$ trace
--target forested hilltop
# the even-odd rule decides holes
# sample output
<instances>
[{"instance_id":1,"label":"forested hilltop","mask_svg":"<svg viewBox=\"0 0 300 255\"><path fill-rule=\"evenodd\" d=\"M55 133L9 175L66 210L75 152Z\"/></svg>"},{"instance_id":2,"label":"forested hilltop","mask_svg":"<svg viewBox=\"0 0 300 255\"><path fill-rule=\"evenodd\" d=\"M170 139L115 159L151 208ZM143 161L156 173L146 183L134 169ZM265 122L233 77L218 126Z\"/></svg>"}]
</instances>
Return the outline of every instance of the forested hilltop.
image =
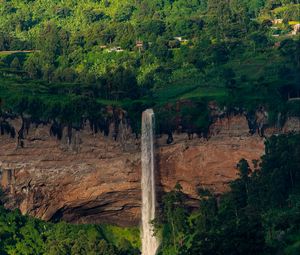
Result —
<instances>
[{"instance_id":1,"label":"forested hilltop","mask_svg":"<svg viewBox=\"0 0 300 255\"><path fill-rule=\"evenodd\" d=\"M111 1L107 0L99 1L83 0L71 1L34 1L2 0L0 7L0 68L1 77L0 94L2 109L44 121L51 119L78 126L83 117L91 119L99 119L100 109L106 105L117 105L128 111L135 130L138 132L140 112L147 107L154 107L159 119L165 120L159 128L164 132L171 132L179 125L173 121L184 115L186 119L193 120L193 132L202 133L206 131L209 121L209 114L206 106L209 101L214 100L222 107L226 106L228 112L237 109L251 113L262 105L269 112L270 122L278 122L279 112L284 120L287 115L299 115L299 104L287 100L299 96L299 35L293 31L295 24L299 23L299 4L297 0L253 0L249 1L191 0ZM178 100L190 103L178 112L175 104ZM195 117L201 111L201 116Z\"/></svg>"},{"instance_id":2,"label":"forested hilltop","mask_svg":"<svg viewBox=\"0 0 300 255\"><path fill-rule=\"evenodd\" d=\"M241 57L247 52L248 60L272 49L276 40L271 35L283 35L281 39L291 38L287 34L291 32L293 24L299 22L299 1L279 0L253 0L249 1L239 0L226 1L216 0L194 0L190 1L178 0L139 1L135 0L111 1L107 0L99 1L82 0L72 1L8 1L2 0L0 8L0 50L34 50L35 52L26 57L26 61L2 61L1 66L9 65L14 68L22 68L30 78L56 82L78 82L99 84L105 92L102 96L109 98L137 97L135 86L146 88L160 87L170 83L179 82L183 85L190 83L197 85L203 84L203 76L212 73L221 80L212 81L212 85L225 84L227 79L237 78L242 75L239 64L243 62ZM223 75L222 70L213 69L238 57L240 62L227 66L235 71ZM283 66L287 60L274 58L273 61L280 61ZM273 55L267 55L263 58L271 58ZM290 50L294 50L292 45L288 45ZM117 77L112 81L111 74ZM274 24L282 19L279 25ZM293 55L292 51L288 54Z\"/></svg>"}]
</instances>

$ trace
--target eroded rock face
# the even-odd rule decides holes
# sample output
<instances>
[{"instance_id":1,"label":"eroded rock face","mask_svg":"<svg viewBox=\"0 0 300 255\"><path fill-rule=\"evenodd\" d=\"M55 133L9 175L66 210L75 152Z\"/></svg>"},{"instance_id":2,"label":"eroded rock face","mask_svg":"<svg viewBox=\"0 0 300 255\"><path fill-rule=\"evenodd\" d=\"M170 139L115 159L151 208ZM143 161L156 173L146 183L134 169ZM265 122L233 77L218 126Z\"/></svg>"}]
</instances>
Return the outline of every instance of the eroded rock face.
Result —
<instances>
[{"instance_id":1,"label":"eroded rock face","mask_svg":"<svg viewBox=\"0 0 300 255\"><path fill-rule=\"evenodd\" d=\"M83 223L112 223L124 226L138 224L140 219L141 192L140 187L141 164L140 159L140 142L125 123L121 121L117 140L111 135L96 134L92 131L87 123L82 131L72 130L72 141L68 139L67 130L63 130L62 141L50 136L49 125L31 126L24 138L24 147L17 146L17 138L13 139L7 135L0 136L0 153L1 185L8 195L6 206L10 208L19 208L24 213L46 220L57 220L61 218L70 222ZM157 138L157 178L159 195L173 188L178 180L189 198L190 206L197 206L197 188L206 186L218 194L228 190L228 182L237 177L236 165L241 158L247 159L250 163L254 160L258 160L264 151L264 139L257 134L250 135L247 119L242 115L219 119L210 127L210 139L196 138L189 140L187 134L175 134L173 144L166 146L166 137ZM21 126L20 120L11 120L10 123L17 131ZM296 122L293 118L291 124L286 124L286 129L295 129Z\"/></svg>"}]
</instances>

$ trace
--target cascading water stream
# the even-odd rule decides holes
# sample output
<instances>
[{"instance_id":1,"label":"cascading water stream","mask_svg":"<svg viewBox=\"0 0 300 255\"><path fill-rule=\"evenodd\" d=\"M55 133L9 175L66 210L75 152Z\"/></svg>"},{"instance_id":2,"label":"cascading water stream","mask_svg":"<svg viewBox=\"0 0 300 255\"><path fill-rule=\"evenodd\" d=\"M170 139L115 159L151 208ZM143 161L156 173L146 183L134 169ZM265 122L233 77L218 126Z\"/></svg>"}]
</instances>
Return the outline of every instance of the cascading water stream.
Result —
<instances>
[{"instance_id":1,"label":"cascading water stream","mask_svg":"<svg viewBox=\"0 0 300 255\"><path fill-rule=\"evenodd\" d=\"M142 232L141 236L142 242L142 255L155 255L157 251L159 245L158 241L154 235L153 227L151 221L155 218L156 204L155 182L154 165L155 167L154 156L154 134L155 118L154 113L152 109L148 109L142 113L142 131L141 150L142 172L142 179L141 183L142 195Z\"/></svg>"}]
</instances>

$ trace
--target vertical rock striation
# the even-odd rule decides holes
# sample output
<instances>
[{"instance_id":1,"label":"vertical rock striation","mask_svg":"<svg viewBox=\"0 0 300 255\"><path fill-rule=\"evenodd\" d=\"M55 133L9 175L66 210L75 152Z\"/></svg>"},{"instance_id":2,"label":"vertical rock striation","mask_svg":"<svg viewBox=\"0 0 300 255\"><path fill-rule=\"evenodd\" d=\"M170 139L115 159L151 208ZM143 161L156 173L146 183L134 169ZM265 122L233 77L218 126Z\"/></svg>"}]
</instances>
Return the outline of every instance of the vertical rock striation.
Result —
<instances>
[{"instance_id":1,"label":"vertical rock striation","mask_svg":"<svg viewBox=\"0 0 300 255\"><path fill-rule=\"evenodd\" d=\"M141 172L140 139L136 139L125 122L119 121L118 131L120 135L115 139L112 126L108 136L93 131L88 122L81 131L71 130L72 140L68 143L68 136L71 131L65 128L62 132L62 139L58 140L49 134L50 125L31 126L24 134L24 147L17 146L17 137L13 139L9 134L0 136L0 184L7 194L6 206L10 208L20 208L21 212L46 220L56 220L61 219L77 223L116 223L123 226L136 225L140 222L141 194ZM158 201L162 192L168 191L174 187L178 180L181 184L191 206L197 206L197 187L207 187L217 193L221 193L228 190L228 183L237 177L236 163L242 158L247 159L250 163L254 160L258 160L264 152L264 138L256 133L251 135L246 117L242 115L238 115L217 119L210 129L210 139L196 138L189 140L187 134L174 134L174 143L166 145L166 135L157 140L157 175ZM300 130L299 120L291 117L283 127L282 131ZM22 125L19 119L9 120L9 124L18 132ZM269 134L279 133L278 129L267 129L264 133Z\"/></svg>"}]
</instances>

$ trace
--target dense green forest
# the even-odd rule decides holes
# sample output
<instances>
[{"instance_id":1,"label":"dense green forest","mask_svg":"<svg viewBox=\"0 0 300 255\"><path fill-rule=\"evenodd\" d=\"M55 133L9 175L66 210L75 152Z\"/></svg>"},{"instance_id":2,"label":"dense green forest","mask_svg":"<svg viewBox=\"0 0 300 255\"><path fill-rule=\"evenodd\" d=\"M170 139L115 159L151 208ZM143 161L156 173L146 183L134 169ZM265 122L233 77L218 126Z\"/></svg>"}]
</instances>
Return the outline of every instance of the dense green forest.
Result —
<instances>
[{"instance_id":1,"label":"dense green forest","mask_svg":"<svg viewBox=\"0 0 300 255\"><path fill-rule=\"evenodd\" d=\"M204 135L210 122L206 104L213 99L228 112L246 111L251 115L258 107L263 106L269 111L270 123L277 122L279 112L283 122L288 115L300 115L299 102L291 102L286 99L299 96L300 86L299 70L300 66L299 35L291 35L292 25L299 22L299 4L297 0L254 0L250 1L238 0L223 1L219 0L186 0L112 1L107 0L99 1L83 0L71 1L34 1L2 0L0 7L0 52L0 95L2 112L10 112L21 115L31 116L35 122L55 120L65 125L79 127L86 118L95 123L103 122L105 116L98 111L108 105L119 106L127 110L134 130L139 131L139 118L141 111L148 107L154 107L158 117L158 128L160 132L171 133L179 126ZM175 119L185 119L192 123L177 123ZM177 101L190 103L183 103L183 108L178 111ZM278 19L283 20L279 25L271 24ZM19 52L25 50L32 52Z\"/></svg>"},{"instance_id":2,"label":"dense green forest","mask_svg":"<svg viewBox=\"0 0 300 255\"><path fill-rule=\"evenodd\" d=\"M139 254L140 241L139 238L139 230L136 228L122 228L106 225L76 225L68 224L63 222L54 224L45 222L29 217L21 215L19 211L9 211L3 208L0 201L0 255L32 255L37 254L58 255L76 255L80 254L99 255L134 255ZM1 198L5 201L5 196Z\"/></svg>"},{"instance_id":3,"label":"dense green forest","mask_svg":"<svg viewBox=\"0 0 300 255\"><path fill-rule=\"evenodd\" d=\"M6 120L18 116L37 124L52 123L51 132L60 139L63 126L80 129L87 119L95 131L99 130L107 134L109 122L115 119L107 113L107 106L126 109L128 120L135 133L139 135L141 112L146 108L153 107L157 117L157 132L171 135L176 129L205 136L212 121L208 104L213 101L227 114L244 113L250 121L258 108L262 108L268 112L270 126L277 122L282 125L288 116L300 116L300 100L292 100L300 97L300 36L292 33L293 25L299 23L299 0L63 0L0 0L0 135L8 133L15 138L16 133ZM162 241L160 255L241 254L277 254L300 255L300 179L299 171L300 139L299 135L271 137L266 144L266 154L252 170L244 159L239 162L240 178L230 184L231 191L219 197L206 190L199 190L200 210L192 212L185 203L185 198L178 184L172 192L167 194L162 202L160 215L154 223ZM139 234L137 230L119 229L109 226L75 226L64 223L53 224L22 216L16 211L11 213L0 206L0 254L138 254Z\"/></svg>"},{"instance_id":4,"label":"dense green forest","mask_svg":"<svg viewBox=\"0 0 300 255\"><path fill-rule=\"evenodd\" d=\"M238 163L239 173L239 178L230 184L231 191L219 197L204 189L199 189L200 209L191 213L186 202L185 196L182 192L180 185L176 185L175 189L164 196L162 213L155 223L158 230L158 234L162 239L161 250L159 254L166 255L180 254L185 255L228 255L261 255L275 254L282 255L295 255L300 254L300 134L296 135L284 135L271 137L266 143L266 152L259 165L255 163L255 168L251 169L247 161L243 159Z\"/></svg>"}]
</instances>

